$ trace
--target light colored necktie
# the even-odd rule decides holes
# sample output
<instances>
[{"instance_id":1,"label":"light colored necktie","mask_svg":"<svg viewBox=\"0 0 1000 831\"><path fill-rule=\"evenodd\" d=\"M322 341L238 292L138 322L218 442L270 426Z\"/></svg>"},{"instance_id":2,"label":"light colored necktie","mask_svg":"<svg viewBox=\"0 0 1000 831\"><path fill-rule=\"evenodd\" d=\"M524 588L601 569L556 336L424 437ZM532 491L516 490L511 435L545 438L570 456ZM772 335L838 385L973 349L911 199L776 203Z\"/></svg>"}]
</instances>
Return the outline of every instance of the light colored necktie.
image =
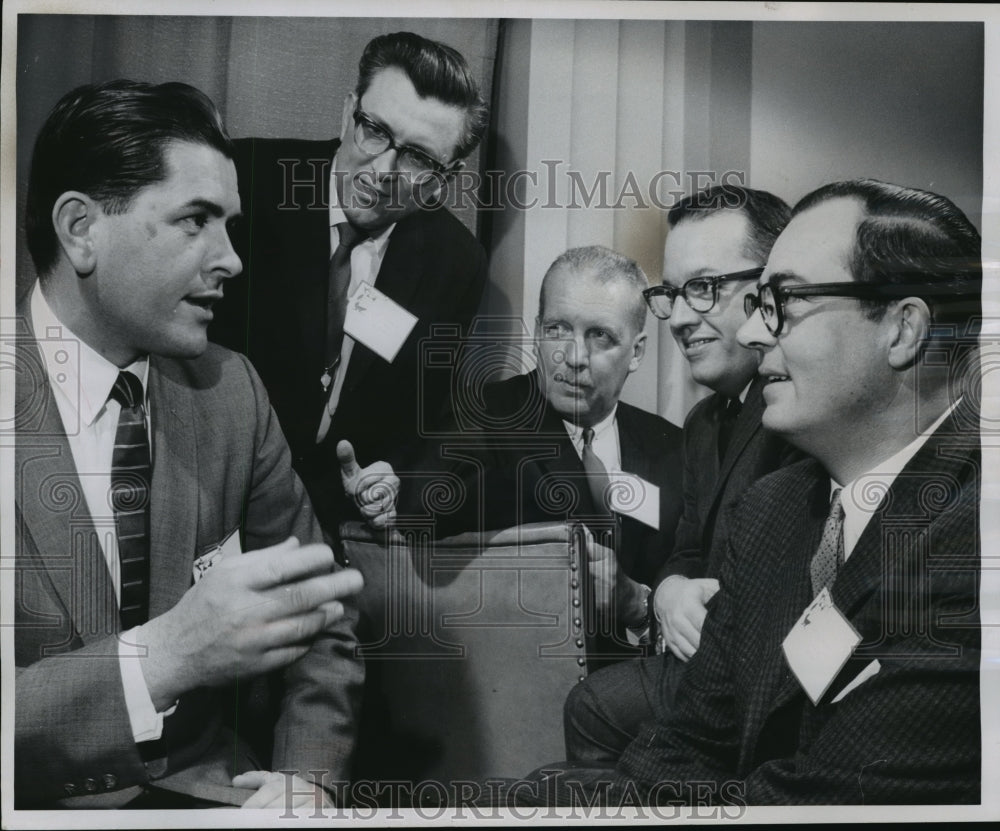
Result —
<instances>
[{"instance_id":1,"label":"light colored necktie","mask_svg":"<svg viewBox=\"0 0 1000 831\"><path fill-rule=\"evenodd\" d=\"M810 571L813 595L818 594L824 587L829 588L834 584L839 567L844 563L844 548L843 535L844 511L841 501L841 488L836 488L832 495L829 515L825 523L820 544L811 562Z\"/></svg>"},{"instance_id":2,"label":"light colored necktie","mask_svg":"<svg viewBox=\"0 0 1000 831\"><path fill-rule=\"evenodd\" d=\"M590 490L596 511L603 514L610 514L611 512L608 506L607 497L610 482L606 468L593 449L594 429L589 427L583 430L583 439L582 462L587 475L588 486Z\"/></svg>"}]
</instances>

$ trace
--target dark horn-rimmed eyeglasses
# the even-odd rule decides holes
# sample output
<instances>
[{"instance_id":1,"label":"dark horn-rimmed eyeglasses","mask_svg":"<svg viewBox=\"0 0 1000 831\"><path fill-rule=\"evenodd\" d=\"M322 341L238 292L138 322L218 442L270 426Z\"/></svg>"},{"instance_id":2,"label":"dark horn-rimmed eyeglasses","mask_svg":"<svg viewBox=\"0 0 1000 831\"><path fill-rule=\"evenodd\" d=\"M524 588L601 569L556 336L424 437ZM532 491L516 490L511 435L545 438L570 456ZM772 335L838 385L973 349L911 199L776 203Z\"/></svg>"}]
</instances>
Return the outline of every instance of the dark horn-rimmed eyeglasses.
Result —
<instances>
[{"instance_id":1,"label":"dark horn-rimmed eyeglasses","mask_svg":"<svg viewBox=\"0 0 1000 831\"><path fill-rule=\"evenodd\" d=\"M421 149L406 144L398 144L389 129L380 124L361 109L359 101L353 114L355 125L355 144L365 153L375 157L393 148L397 152L396 169L400 172L413 177L427 177L431 175L441 176L449 171L454 162L446 164L439 162Z\"/></svg>"},{"instance_id":2,"label":"dark horn-rimmed eyeglasses","mask_svg":"<svg viewBox=\"0 0 1000 831\"><path fill-rule=\"evenodd\" d=\"M785 321L784 306L788 299L823 296L889 301L910 297L944 300L957 300L979 296L981 285L932 283L924 282L876 283L837 282L833 283L800 284L789 286L774 286L767 284L760 286L756 293L747 294L744 298L744 309L748 318L757 310L770 334L776 338L782 331Z\"/></svg>"},{"instance_id":3,"label":"dark horn-rimmed eyeglasses","mask_svg":"<svg viewBox=\"0 0 1000 831\"><path fill-rule=\"evenodd\" d=\"M644 289L642 293L651 312L659 319L666 320L671 316L676 298L681 295L692 310L699 313L710 312L718 302L720 285L726 282L758 279L763 271L762 267L726 274L696 277L686 281L679 289L665 284Z\"/></svg>"}]
</instances>

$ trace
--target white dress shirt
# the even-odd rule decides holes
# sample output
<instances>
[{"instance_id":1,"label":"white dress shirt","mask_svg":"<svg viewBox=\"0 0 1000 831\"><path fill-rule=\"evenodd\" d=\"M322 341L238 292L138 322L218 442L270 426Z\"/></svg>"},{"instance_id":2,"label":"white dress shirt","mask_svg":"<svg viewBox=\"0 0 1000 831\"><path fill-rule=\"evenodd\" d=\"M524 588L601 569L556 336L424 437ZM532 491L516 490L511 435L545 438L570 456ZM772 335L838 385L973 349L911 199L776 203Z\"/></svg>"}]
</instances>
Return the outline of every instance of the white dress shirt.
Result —
<instances>
[{"instance_id":1,"label":"white dress shirt","mask_svg":"<svg viewBox=\"0 0 1000 831\"><path fill-rule=\"evenodd\" d=\"M616 419L617 404L608 416L593 427L594 435L592 442L592 450L604 465L609 474L622 471L620 448ZM584 443L583 436L584 428L563 419L563 424L578 455L582 459Z\"/></svg>"},{"instance_id":2,"label":"white dress shirt","mask_svg":"<svg viewBox=\"0 0 1000 831\"><path fill-rule=\"evenodd\" d=\"M888 459L843 486L841 501L844 512L843 536L845 561L851 554L872 516L878 509L898 475L959 403L955 402L932 424L910 443ZM831 479L831 499L833 490L841 486ZM876 493L879 498L871 498Z\"/></svg>"},{"instance_id":3,"label":"white dress shirt","mask_svg":"<svg viewBox=\"0 0 1000 831\"><path fill-rule=\"evenodd\" d=\"M40 286L36 282L30 300L31 319L48 378L70 448L85 502L100 543L116 597L120 600L120 572L115 518L109 495L114 447L121 405L109 397L120 369L108 361L60 322L46 300ZM173 708L158 714L149 695L139 661L132 658L145 655L140 626L119 634L119 662L126 705L135 742L158 739L162 733L163 716L172 713ZM148 359L142 358L125 368L138 377L147 393ZM146 411L147 435L151 435L148 405Z\"/></svg>"},{"instance_id":4,"label":"white dress shirt","mask_svg":"<svg viewBox=\"0 0 1000 831\"><path fill-rule=\"evenodd\" d=\"M383 260L390 236L395 227L395 222L373 236L366 238L351 250L351 275L348 290L348 297L353 296L361 282L374 285ZM317 443L324 440L340 399L348 365L355 341L345 333L342 343L339 362L335 371L327 406L322 415L317 437ZM335 155L331 166L329 208L330 246L331 256L339 244L339 231L337 226L348 219L340 206L336 185L337 159Z\"/></svg>"}]
</instances>

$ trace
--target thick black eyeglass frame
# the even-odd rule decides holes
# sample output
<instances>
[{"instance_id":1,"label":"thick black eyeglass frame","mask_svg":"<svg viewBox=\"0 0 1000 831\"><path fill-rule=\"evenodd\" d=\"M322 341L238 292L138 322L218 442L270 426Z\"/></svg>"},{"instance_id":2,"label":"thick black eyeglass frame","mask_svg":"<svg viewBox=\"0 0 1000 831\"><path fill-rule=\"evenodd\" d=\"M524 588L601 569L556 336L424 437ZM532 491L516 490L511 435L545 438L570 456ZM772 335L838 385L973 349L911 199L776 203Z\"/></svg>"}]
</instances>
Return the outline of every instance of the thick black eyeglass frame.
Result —
<instances>
[{"instance_id":1,"label":"thick black eyeglass frame","mask_svg":"<svg viewBox=\"0 0 1000 831\"><path fill-rule=\"evenodd\" d=\"M785 321L784 304L787 299L794 297L826 296L889 301L911 296L930 298L943 298L958 299L974 296L975 292L965 287L958 287L926 282L886 283L850 283L838 282L794 285L790 286L774 286L768 283L758 287L758 292L747 294L744 298L744 310L748 319L755 310L759 310L764 324L773 337L777 337L782 331ZM765 312L766 298L765 293L771 296L774 313L769 316Z\"/></svg>"},{"instance_id":2,"label":"thick black eyeglass frame","mask_svg":"<svg viewBox=\"0 0 1000 831\"><path fill-rule=\"evenodd\" d=\"M679 288L667 285L662 285L650 287L642 291L643 296L651 312L660 320L667 320L671 316L674 304L678 295L682 295L691 309L699 313L706 313L712 310L717 304L720 284L732 281L758 279L763 272L763 267L757 267L752 269L720 275L710 275L693 278L687 281ZM699 299L694 303L688 296L689 286L697 282L708 283L711 287L711 303L704 305L704 301ZM656 297L667 297L670 303L670 309L665 315L658 310L655 304Z\"/></svg>"},{"instance_id":3,"label":"thick black eyeglass frame","mask_svg":"<svg viewBox=\"0 0 1000 831\"><path fill-rule=\"evenodd\" d=\"M441 164L424 151L412 146L397 144L390 130L377 122L361 109L360 100L354 109L353 117L355 124L355 142L362 151L373 156L379 155L391 149L396 150L399 155L407 154L418 159L425 159L428 165L427 171L442 175L447 172L453 163ZM371 144L371 140L363 134L366 127L384 136L385 145L378 150L367 149L364 144ZM424 171L413 171L418 175ZM381 145L382 141L377 142Z\"/></svg>"}]
</instances>

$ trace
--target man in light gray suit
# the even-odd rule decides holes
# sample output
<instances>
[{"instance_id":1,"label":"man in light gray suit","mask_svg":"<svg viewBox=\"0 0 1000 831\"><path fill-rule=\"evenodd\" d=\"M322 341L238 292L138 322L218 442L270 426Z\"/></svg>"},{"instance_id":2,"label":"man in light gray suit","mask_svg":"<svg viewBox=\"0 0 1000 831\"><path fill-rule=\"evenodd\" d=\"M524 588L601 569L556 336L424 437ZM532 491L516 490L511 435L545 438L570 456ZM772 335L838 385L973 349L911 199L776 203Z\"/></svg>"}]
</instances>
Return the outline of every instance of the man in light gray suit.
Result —
<instances>
[{"instance_id":1,"label":"man in light gray suit","mask_svg":"<svg viewBox=\"0 0 1000 831\"><path fill-rule=\"evenodd\" d=\"M346 778L354 744L355 711L364 671L354 652L352 595L362 587L359 573L334 566L260 381L246 359L207 343L207 327L224 281L242 270L227 233L240 210L231 145L212 102L188 85L115 81L72 90L57 104L36 140L28 191L26 231L39 280L19 305L16 342L15 779L16 807L188 807L242 803L251 808L324 798L320 784ZM251 677L284 669L283 689L272 737L254 747L236 733ZM347 447L343 449L345 487L375 524L385 519ZM289 781L277 770L297 772Z\"/></svg>"}]
</instances>

